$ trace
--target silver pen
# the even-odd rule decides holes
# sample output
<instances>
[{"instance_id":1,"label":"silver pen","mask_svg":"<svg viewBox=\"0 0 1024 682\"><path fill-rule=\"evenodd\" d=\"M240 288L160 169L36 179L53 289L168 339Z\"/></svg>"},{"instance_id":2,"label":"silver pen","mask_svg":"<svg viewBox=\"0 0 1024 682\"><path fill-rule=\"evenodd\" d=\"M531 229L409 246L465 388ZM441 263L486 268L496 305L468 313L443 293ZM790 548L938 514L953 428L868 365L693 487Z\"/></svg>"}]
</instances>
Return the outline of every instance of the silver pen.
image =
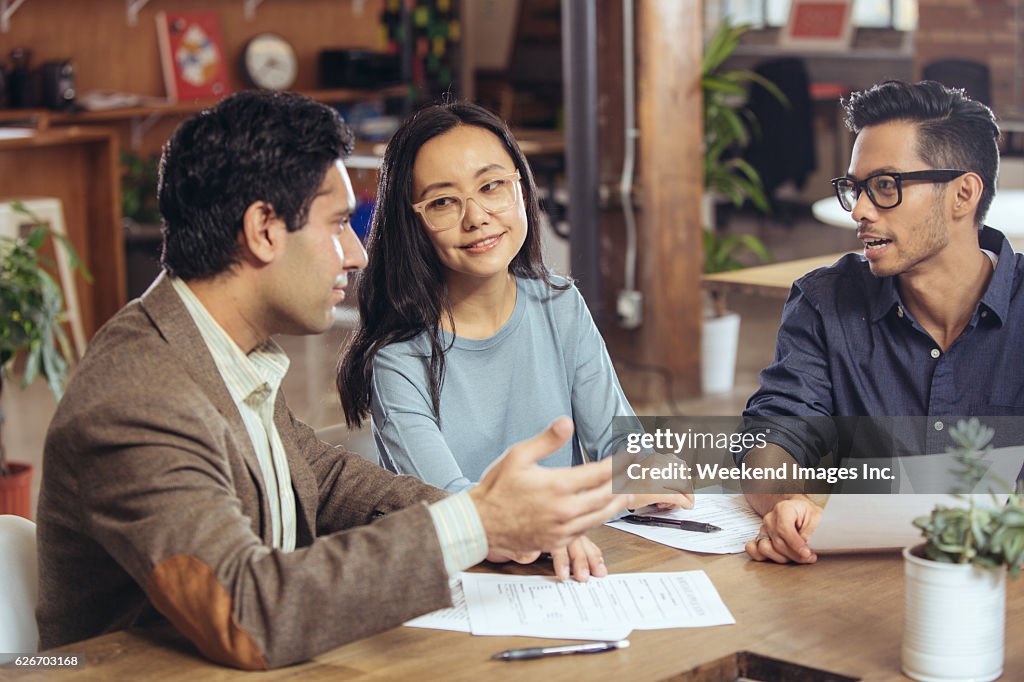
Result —
<instances>
[{"instance_id":1,"label":"silver pen","mask_svg":"<svg viewBox=\"0 0 1024 682\"><path fill-rule=\"evenodd\" d=\"M597 653L619 649L627 648L631 645L627 639L617 641L602 641L547 647L536 647L508 650L494 654L491 658L495 660L511 661L516 660L527 660L550 656Z\"/></svg>"}]
</instances>

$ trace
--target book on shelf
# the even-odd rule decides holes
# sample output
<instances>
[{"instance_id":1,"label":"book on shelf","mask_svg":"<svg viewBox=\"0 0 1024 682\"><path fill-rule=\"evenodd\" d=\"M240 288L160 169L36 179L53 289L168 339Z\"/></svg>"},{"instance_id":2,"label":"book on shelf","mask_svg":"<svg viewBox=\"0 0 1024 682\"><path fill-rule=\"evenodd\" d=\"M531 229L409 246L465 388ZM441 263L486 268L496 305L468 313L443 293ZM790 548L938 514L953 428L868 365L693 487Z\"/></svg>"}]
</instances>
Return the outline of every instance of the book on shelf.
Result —
<instances>
[{"instance_id":1,"label":"book on shelf","mask_svg":"<svg viewBox=\"0 0 1024 682\"><path fill-rule=\"evenodd\" d=\"M224 46L218 13L205 11L160 12L156 17L159 48L164 79L169 101L204 99L216 99L228 94L229 88Z\"/></svg>"}]
</instances>

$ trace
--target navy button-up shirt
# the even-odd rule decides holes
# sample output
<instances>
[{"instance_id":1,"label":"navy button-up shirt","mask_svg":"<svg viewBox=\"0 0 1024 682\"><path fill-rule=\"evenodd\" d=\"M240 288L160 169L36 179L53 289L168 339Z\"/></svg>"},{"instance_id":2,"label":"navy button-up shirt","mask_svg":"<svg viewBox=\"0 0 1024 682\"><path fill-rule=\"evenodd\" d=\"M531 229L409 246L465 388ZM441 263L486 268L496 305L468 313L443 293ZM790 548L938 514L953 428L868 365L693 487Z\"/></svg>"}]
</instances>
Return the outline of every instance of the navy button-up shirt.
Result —
<instances>
[{"instance_id":1,"label":"navy button-up shirt","mask_svg":"<svg viewBox=\"0 0 1024 682\"><path fill-rule=\"evenodd\" d=\"M903 304L894 277L874 277L863 255L850 254L795 281L784 309L773 362L760 374L761 388L749 399L744 417L811 416L918 417L916 443L905 443L905 453L943 452L950 443L947 416L1024 416L1024 286L1024 261L999 231L985 226L979 235L980 246L999 255L993 275L966 328L944 353ZM782 421L783 428L772 428L767 440L784 448L805 466L814 466L826 453L849 454L849 433L844 439L842 420ZM1022 435L997 426L995 445L1024 443ZM1024 420L1000 419L1002 425L1019 423L1024 432ZM749 431L760 420L747 420Z\"/></svg>"}]
</instances>

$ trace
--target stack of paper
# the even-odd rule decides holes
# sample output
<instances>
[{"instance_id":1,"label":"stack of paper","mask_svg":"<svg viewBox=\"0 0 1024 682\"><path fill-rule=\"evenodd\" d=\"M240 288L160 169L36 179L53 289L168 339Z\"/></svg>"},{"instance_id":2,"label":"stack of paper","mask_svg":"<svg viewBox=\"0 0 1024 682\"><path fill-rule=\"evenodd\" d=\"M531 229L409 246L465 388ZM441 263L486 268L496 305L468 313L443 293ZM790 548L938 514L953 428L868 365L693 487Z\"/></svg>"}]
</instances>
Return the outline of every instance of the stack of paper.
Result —
<instances>
[{"instance_id":1,"label":"stack of paper","mask_svg":"<svg viewBox=\"0 0 1024 682\"><path fill-rule=\"evenodd\" d=\"M697 570L681 572L616 574L582 583L545 576L512 576L493 574L463 573L460 580L452 580L454 606L408 621L407 626L463 631L479 635L525 636L591 640L615 640L624 638L634 629L652 629L711 626L736 623L705 572Z\"/></svg>"},{"instance_id":2,"label":"stack of paper","mask_svg":"<svg viewBox=\"0 0 1024 682\"><path fill-rule=\"evenodd\" d=\"M612 521L607 525L662 544L689 551L717 554L738 553L743 552L745 543L755 537L760 527L761 518L748 504L742 494L698 494L693 510L677 509L670 512L656 513L650 516L698 521L717 526L723 530L708 533L688 531L677 528L637 525L622 521Z\"/></svg>"}]
</instances>

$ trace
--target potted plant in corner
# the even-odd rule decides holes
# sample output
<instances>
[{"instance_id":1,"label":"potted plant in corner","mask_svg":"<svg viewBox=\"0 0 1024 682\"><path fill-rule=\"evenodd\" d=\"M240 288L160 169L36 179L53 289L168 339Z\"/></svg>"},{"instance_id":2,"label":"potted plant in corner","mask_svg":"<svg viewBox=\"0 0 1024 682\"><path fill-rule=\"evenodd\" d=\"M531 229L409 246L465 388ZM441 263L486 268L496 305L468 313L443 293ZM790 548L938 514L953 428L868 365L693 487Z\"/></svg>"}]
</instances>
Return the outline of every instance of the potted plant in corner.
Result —
<instances>
[{"instance_id":1,"label":"potted plant in corner","mask_svg":"<svg viewBox=\"0 0 1024 682\"><path fill-rule=\"evenodd\" d=\"M758 124L745 105L747 84L758 83L784 103L788 101L776 85L750 70L722 70L722 64L735 50L749 25L732 25L727 19L718 28L708 42L702 60L705 147L703 164L705 192L703 205L705 273L709 274L742 268L743 264L735 258L745 249L762 261L770 261L770 256L762 241L751 235L720 236L715 232L713 197L718 196L728 198L738 207L748 200L761 211L769 213L770 207L757 171L739 155L751 141L751 131ZM702 340L702 389L704 393L726 392L733 388L739 332L739 315L727 311L724 296L713 295L705 313Z\"/></svg>"},{"instance_id":2,"label":"potted plant in corner","mask_svg":"<svg viewBox=\"0 0 1024 682\"><path fill-rule=\"evenodd\" d=\"M902 651L902 671L916 680L994 680L1002 674L1004 657L1005 591L1006 574L1019 578L1024 557L1024 493L1018 480L1014 492L1004 504L992 494L991 504L979 505L974 494L967 495L967 505L937 506L930 515L915 519L914 524L922 530L926 542L903 551L905 562L905 615ZM991 449L992 429L974 418L959 422L949 433L955 444L949 451L961 467L955 473L968 493L976 490L987 469L981 457Z\"/></svg>"},{"instance_id":3,"label":"potted plant in corner","mask_svg":"<svg viewBox=\"0 0 1024 682\"><path fill-rule=\"evenodd\" d=\"M28 236L15 238L0 236L0 396L3 390L5 378L15 378L17 356L23 355L21 386L26 387L39 376L43 377L59 401L66 381L72 350L61 324L64 317L64 304L60 288L43 266L48 260L37 252L49 236L67 251L72 268L80 270L87 281L92 280L67 238L52 231L49 226L16 201L13 208L27 217ZM0 409L0 514L15 514L29 518L31 509L31 464L7 460L2 434L3 414Z\"/></svg>"},{"instance_id":4,"label":"potted plant in corner","mask_svg":"<svg viewBox=\"0 0 1024 682\"><path fill-rule=\"evenodd\" d=\"M733 389L739 333L740 317L736 312L728 311L724 291L710 291L708 296L702 331L701 366L702 391L706 394L726 392ZM703 240L704 252L704 271L708 274L731 271L745 266L736 258L746 251L762 262L770 261L771 257L761 240L752 235L719 235L705 227Z\"/></svg>"}]
</instances>

